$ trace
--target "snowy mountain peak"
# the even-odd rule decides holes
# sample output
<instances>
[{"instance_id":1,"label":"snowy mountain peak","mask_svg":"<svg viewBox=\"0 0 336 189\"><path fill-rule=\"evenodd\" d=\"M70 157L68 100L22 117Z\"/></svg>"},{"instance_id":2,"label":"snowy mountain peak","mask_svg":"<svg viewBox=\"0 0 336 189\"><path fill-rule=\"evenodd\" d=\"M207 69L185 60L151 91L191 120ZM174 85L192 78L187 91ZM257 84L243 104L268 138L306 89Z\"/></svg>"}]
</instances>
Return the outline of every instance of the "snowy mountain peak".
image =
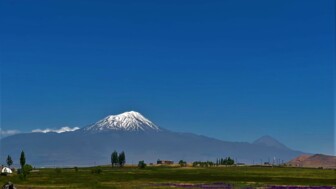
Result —
<instances>
[{"instance_id":1,"label":"snowy mountain peak","mask_svg":"<svg viewBox=\"0 0 336 189\"><path fill-rule=\"evenodd\" d=\"M110 115L88 127L87 127L83 130L90 131L96 131L96 132L113 130L118 131L160 131L160 128L153 123L149 120L139 113L134 111L130 111L117 115Z\"/></svg>"}]
</instances>

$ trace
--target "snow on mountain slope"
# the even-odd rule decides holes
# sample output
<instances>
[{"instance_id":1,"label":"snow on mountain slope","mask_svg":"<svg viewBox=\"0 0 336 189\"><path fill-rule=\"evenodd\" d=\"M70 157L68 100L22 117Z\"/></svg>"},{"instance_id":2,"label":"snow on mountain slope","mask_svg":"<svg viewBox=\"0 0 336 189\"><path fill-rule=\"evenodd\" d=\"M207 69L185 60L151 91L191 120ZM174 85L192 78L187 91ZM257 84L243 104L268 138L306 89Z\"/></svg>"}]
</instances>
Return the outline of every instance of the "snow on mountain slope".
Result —
<instances>
[{"instance_id":1,"label":"snow on mountain slope","mask_svg":"<svg viewBox=\"0 0 336 189\"><path fill-rule=\"evenodd\" d=\"M130 111L117 115L112 115L108 116L101 120L83 129L86 131L90 131L97 132L114 130L117 131L160 131L160 128L139 113L134 111Z\"/></svg>"}]
</instances>

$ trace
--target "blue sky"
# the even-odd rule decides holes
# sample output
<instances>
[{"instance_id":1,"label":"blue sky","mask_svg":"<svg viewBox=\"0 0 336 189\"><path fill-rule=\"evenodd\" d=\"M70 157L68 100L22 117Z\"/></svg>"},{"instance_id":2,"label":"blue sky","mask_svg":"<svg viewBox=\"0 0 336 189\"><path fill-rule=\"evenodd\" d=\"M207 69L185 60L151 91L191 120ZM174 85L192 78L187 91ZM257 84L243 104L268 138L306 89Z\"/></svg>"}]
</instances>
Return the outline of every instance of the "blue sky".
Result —
<instances>
[{"instance_id":1,"label":"blue sky","mask_svg":"<svg viewBox=\"0 0 336 189\"><path fill-rule=\"evenodd\" d=\"M141 1L30 1L4 0L0 3L1 28L0 33L1 89L1 130L18 130L22 132L29 132L34 129L70 127L82 127L94 122L110 114L116 114L130 110L138 111L160 126L174 131L191 132L230 141L252 141L263 135L270 135L292 148L308 152L334 154L334 90L333 75L335 56L335 5L333 0L316 1L303 0L273 1Z\"/></svg>"}]
</instances>

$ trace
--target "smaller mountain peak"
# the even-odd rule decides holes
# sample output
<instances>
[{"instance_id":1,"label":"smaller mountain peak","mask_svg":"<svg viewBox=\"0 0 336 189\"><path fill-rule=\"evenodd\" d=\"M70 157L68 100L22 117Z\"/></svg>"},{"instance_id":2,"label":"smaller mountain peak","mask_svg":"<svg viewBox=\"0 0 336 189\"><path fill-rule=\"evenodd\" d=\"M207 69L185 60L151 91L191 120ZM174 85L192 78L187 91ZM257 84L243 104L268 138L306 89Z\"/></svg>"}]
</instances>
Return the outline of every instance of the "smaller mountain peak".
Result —
<instances>
[{"instance_id":1,"label":"smaller mountain peak","mask_svg":"<svg viewBox=\"0 0 336 189\"><path fill-rule=\"evenodd\" d=\"M266 146L271 147L275 147L281 149L289 149L288 147L281 143L277 140L274 138L268 135L265 135L261 137L253 142L253 144Z\"/></svg>"}]
</instances>

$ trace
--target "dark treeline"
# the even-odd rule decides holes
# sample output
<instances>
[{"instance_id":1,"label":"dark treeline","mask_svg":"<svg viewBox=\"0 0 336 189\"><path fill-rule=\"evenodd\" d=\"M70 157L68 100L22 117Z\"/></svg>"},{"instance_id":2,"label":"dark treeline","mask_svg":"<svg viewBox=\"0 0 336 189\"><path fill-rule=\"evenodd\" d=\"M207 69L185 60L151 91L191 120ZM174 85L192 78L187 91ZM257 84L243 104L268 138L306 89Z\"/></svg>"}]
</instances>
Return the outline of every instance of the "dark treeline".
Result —
<instances>
[{"instance_id":1,"label":"dark treeline","mask_svg":"<svg viewBox=\"0 0 336 189\"><path fill-rule=\"evenodd\" d=\"M216 165L233 165L235 163L234 160L229 157L228 157L224 159L222 158L218 158L216 161Z\"/></svg>"},{"instance_id":2,"label":"dark treeline","mask_svg":"<svg viewBox=\"0 0 336 189\"><path fill-rule=\"evenodd\" d=\"M210 161L203 162L201 161L197 161L193 162L193 167L199 167L197 166L202 167L211 167L216 165L214 162Z\"/></svg>"},{"instance_id":3,"label":"dark treeline","mask_svg":"<svg viewBox=\"0 0 336 189\"><path fill-rule=\"evenodd\" d=\"M124 151L122 151L122 152L118 154L118 153L119 152L115 151L111 154L111 161L112 167L117 167L115 166L123 167L125 165L126 161L126 157Z\"/></svg>"},{"instance_id":4,"label":"dark treeline","mask_svg":"<svg viewBox=\"0 0 336 189\"><path fill-rule=\"evenodd\" d=\"M230 158L232 157L226 157L228 158L223 159L225 158L219 158L215 161L217 162L207 161L197 161L193 162L193 167L209 167L223 165L234 165L234 163L235 163L233 159Z\"/></svg>"}]
</instances>

